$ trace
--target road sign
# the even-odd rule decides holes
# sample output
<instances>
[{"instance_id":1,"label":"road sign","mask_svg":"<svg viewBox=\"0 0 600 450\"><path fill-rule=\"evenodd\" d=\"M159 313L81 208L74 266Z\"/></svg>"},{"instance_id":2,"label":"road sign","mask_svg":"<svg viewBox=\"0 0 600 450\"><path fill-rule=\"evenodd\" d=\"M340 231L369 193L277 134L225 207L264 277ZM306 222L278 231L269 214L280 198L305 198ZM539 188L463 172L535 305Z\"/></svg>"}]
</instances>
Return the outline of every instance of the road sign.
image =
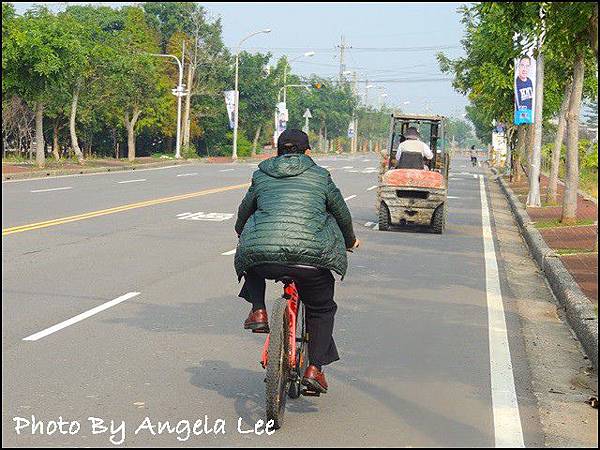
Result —
<instances>
[{"instance_id":1,"label":"road sign","mask_svg":"<svg viewBox=\"0 0 600 450\"><path fill-rule=\"evenodd\" d=\"M309 109L307 108L303 116L303 117L308 119L312 118L312 115Z\"/></svg>"}]
</instances>

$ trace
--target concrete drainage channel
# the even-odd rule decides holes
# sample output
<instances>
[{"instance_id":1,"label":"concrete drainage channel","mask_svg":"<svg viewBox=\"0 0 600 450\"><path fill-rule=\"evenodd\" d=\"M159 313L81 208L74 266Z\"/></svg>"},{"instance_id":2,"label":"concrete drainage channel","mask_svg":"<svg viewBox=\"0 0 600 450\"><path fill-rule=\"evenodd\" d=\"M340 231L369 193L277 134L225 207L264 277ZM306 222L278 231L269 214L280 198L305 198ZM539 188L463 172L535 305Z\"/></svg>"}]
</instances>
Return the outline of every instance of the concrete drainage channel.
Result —
<instances>
[{"instance_id":1,"label":"concrete drainage channel","mask_svg":"<svg viewBox=\"0 0 600 450\"><path fill-rule=\"evenodd\" d=\"M495 177L507 198L514 216L520 228L522 234L538 266L545 275L555 296L564 308L569 325L574 331L589 359L597 372L598 368L598 320L596 312L591 302L581 290L558 256L546 243L538 230L512 190L501 177Z\"/></svg>"}]
</instances>

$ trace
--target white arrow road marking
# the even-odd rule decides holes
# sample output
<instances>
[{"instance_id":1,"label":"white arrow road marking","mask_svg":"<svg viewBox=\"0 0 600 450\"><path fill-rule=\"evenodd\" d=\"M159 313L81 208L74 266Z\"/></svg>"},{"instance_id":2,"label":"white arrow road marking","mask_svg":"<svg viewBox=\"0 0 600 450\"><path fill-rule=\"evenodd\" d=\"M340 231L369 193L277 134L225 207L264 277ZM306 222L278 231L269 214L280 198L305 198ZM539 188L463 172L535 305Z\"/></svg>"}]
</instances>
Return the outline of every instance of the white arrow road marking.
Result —
<instances>
[{"instance_id":1,"label":"white arrow road marking","mask_svg":"<svg viewBox=\"0 0 600 450\"><path fill-rule=\"evenodd\" d=\"M223 256L227 256L232 255L236 253L236 249L235 249L222 253Z\"/></svg>"},{"instance_id":2,"label":"white arrow road marking","mask_svg":"<svg viewBox=\"0 0 600 450\"><path fill-rule=\"evenodd\" d=\"M140 292L129 292L129 293L91 309L72 318L55 325L44 330L29 336L23 339L25 341L36 341L44 337L54 333L62 329L79 322L96 314L120 303L136 296L140 294Z\"/></svg>"},{"instance_id":3,"label":"white arrow road marking","mask_svg":"<svg viewBox=\"0 0 600 450\"><path fill-rule=\"evenodd\" d=\"M352 195L343 199L346 201L347 201L352 199L358 196L356 195Z\"/></svg>"},{"instance_id":4,"label":"white arrow road marking","mask_svg":"<svg viewBox=\"0 0 600 450\"><path fill-rule=\"evenodd\" d=\"M133 183L140 182L144 182L148 180L146 179L136 179L134 180L129 180L117 182L119 184Z\"/></svg>"},{"instance_id":5,"label":"white arrow road marking","mask_svg":"<svg viewBox=\"0 0 600 450\"><path fill-rule=\"evenodd\" d=\"M370 187L366 190L369 191L370 191L377 188L377 185L374 185Z\"/></svg>"},{"instance_id":6,"label":"white arrow road marking","mask_svg":"<svg viewBox=\"0 0 600 450\"><path fill-rule=\"evenodd\" d=\"M504 448L524 447L524 441L515 384L503 302L495 247L492 230L485 183L483 176L479 176L482 214L482 228L484 249L485 271L488 317L489 349L492 403L495 438L495 447Z\"/></svg>"},{"instance_id":7,"label":"white arrow road marking","mask_svg":"<svg viewBox=\"0 0 600 450\"><path fill-rule=\"evenodd\" d=\"M69 190L73 188L71 187L61 187L59 188L53 188L47 189L33 190L29 191L32 193L47 192L52 191Z\"/></svg>"}]
</instances>

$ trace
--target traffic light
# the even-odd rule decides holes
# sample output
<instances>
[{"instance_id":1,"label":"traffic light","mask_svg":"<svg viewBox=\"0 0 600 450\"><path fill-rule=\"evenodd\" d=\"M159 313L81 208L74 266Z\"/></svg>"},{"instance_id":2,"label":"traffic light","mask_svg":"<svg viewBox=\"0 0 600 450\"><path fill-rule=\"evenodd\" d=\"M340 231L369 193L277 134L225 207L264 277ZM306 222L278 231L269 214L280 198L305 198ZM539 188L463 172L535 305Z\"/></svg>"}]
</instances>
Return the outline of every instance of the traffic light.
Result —
<instances>
[{"instance_id":1,"label":"traffic light","mask_svg":"<svg viewBox=\"0 0 600 450\"><path fill-rule=\"evenodd\" d=\"M322 84L321 82L316 82L312 84L315 89L321 89L323 85Z\"/></svg>"}]
</instances>

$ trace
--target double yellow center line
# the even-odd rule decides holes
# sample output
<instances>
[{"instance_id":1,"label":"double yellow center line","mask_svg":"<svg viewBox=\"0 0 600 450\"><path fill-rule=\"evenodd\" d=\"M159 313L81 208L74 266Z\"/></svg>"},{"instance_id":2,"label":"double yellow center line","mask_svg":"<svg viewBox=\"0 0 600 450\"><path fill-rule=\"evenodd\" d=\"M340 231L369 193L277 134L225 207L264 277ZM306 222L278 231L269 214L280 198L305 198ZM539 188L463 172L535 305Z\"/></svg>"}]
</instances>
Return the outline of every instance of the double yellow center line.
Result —
<instances>
[{"instance_id":1,"label":"double yellow center line","mask_svg":"<svg viewBox=\"0 0 600 450\"><path fill-rule=\"evenodd\" d=\"M249 187L248 183L243 184L234 185L173 196L124 205L102 210L93 211L86 213L24 225L6 228L2 230L2 236L49 227L92 218L134 209L166 203L193 198L201 196Z\"/></svg>"}]
</instances>

